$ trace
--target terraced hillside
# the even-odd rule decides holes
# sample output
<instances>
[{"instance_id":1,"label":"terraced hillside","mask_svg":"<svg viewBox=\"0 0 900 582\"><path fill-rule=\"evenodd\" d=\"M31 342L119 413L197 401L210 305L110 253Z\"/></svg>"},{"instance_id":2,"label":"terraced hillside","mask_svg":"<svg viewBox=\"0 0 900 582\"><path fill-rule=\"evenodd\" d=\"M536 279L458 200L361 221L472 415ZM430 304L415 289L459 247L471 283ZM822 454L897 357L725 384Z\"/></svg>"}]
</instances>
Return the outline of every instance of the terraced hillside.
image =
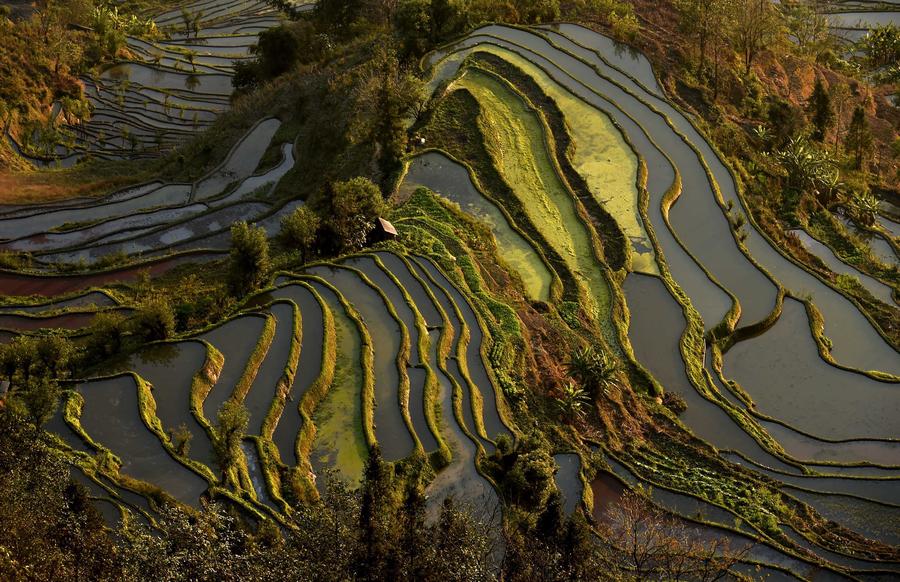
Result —
<instances>
[{"instance_id":1,"label":"terraced hillside","mask_svg":"<svg viewBox=\"0 0 900 582\"><path fill-rule=\"evenodd\" d=\"M228 314L207 326L188 326L62 381L64 406L45 426L108 522L159 523L168 504L198 508L218 499L254 523L269 519L286 531L302 527L303 504L326 496L329 482L360 483L374 459L383 459L398 482L420 488L431 520L451 497L471 509L495 535L523 515L527 502L511 477L522 458L546 458L565 515L582 512L601 533L633 490L685 527L694 541L723 541L738 554L732 577L810 580L889 580L900 576L900 375L896 208L883 207L871 249L884 271L858 267L804 228L787 232L822 263L802 262L762 229L745 194L744 181L696 122L671 99L647 58L580 24L524 27L490 24L424 56L420 64L431 98L409 131L422 140L405 155L385 212L397 234L324 259L289 243L257 289L223 308ZM153 284L171 270L229 270L233 222L246 221L274 239L288 216L316 205L277 191L282 180L310 170L297 155L301 138L286 120L270 117L258 120L215 169L193 183L142 183L97 200L80 199L40 206L0 208L0 250L32 254L30 272L1 272L0 345L60 334L88 350L98 322L139 317L153 300ZM120 63L90 85L97 108L78 148L103 156L142 156L159 131L174 142L205 127L227 102L232 58L244 58L255 35L278 22L267 4L244 1L200 0L187 9L202 16L201 34L179 31L180 11L155 18L171 37L157 43L129 41L143 62ZM854 277L865 301L839 283ZM519 480L540 481L536 469Z\"/></svg>"},{"instance_id":2,"label":"terraced hillside","mask_svg":"<svg viewBox=\"0 0 900 582\"><path fill-rule=\"evenodd\" d=\"M212 125L218 114L228 109L235 63L251 58L251 49L256 43L260 33L277 25L283 20L278 11L266 2L243 2L219 0L197 0L164 13L145 15L155 21L161 37L152 41L129 36L126 43L131 58L114 63L95 76L82 79L91 108L91 116L70 127L74 137L73 143L57 146L54 159L30 158L36 165L69 167L88 154L102 159L130 159L159 156ZM311 3L297 3L294 10L303 11L312 7ZM23 151L10 134L6 135L18 153ZM55 110L64 125L69 122L57 106Z\"/></svg>"}]
</instances>

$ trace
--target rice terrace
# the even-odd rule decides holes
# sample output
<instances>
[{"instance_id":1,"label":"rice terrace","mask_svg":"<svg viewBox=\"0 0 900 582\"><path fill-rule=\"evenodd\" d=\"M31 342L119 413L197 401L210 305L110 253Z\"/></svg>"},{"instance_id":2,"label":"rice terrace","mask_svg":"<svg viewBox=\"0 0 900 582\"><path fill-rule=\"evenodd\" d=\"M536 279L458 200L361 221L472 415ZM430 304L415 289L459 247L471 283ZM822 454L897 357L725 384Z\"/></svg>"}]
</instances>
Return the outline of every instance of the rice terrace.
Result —
<instances>
[{"instance_id":1,"label":"rice terrace","mask_svg":"<svg viewBox=\"0 0 900 582\"><path fill-rule=\"evenodd\" d=\"M43 0L0 3L0 580L667 580L900 580L900 2L894 0L614 0Z\"/></svg>"}]
</instances>

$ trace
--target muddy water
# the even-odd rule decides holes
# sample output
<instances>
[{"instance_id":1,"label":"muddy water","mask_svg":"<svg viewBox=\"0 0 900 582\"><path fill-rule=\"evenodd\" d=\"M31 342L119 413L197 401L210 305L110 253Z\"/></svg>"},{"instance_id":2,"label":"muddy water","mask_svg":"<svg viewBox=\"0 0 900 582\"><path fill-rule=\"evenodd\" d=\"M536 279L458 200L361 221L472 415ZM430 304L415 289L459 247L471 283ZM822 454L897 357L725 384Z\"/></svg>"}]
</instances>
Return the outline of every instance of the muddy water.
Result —
<instances>
[{"instance_id":1,"label":"muddy water","mask_svg":"<svg viewBox=\"0 0 900 582\"><path fill-rule=\"evenodd\" d=\"M576 454L558 454L553 456L558 468L554 476L555 483L562 496L564 510L567 515L571 515L580 506L582 499L582 493L584 486L580 478L581 462L580 457Z\"/></svg>"},{"instance_id":2,"label":"muddy water","mask_svg":"<svg viewBox=\"0 0 900 582\"><path fill-rule=\"evenodd\" d=\"M217 381L203 402L202 411L206 419L214 426L217 421L217 415L221 407L232 395L237 382L241 379L250 357L256 348L265 324L265 318L258 316L242 316L197 337L207 341L217 348L224 357L224 365Z\"/></svg>"},{"instance_id":3,"label":"muddy water","mask_svg":"<svg viewBox=\"0 0 900 582\"><path fill-rule=\"evenodd\" d=\"M363 382L361 337L355 324L348 316L335 293L321 284L311 283L316 290L326 302L334 318L336 337L336 368L334 380L326 396L316 409L313 418L317 430L309 460L318 475L326 468L336 469L340 478L353 485L358 484L363 475L364 465L368 455L368 447L364 438L361 403ZM306 320L304 320L304 333L306 329Z\"/></svg>"},{"instance_id":4,"label":"muddy water","mask_svg":"<svg viewBox=\"0 0 900 582\"><path fill-rule=\"evenodd\" d=\"M215 464L212 445L206 432L190 411L191 388L193 379L205 363L207 356L206 348L201 342L186 341L173 344L151 347L135 354L120 368L133 371L152 385L152 393L157 406L156 414L167 433L184 425L192 435L188 456L215 469Z\"/></svg>"},{"instance_id":5,"label":"muddy water","mask_svg":"<svg viewBox=\"0 0 900 582\"><path fill-rule=\"evenodd\" d=\"M243 402L250 414L250 421L248 427L248 434L257 435L262 434L262 426L273 402L277 395L278 384L284 374L292 346L294 328L293 306L287 303L280 303L273 306L270 311L276 318L276 331L271 345L259 370L251 388Z\"/></svg>"},{"instance_id":6,"label":"muddy water","mask_svg":"<svg viewBox=\"0 0 900 582\"><path fill-rule=\"evenodd\" d=\"M798 295L810 294L825 318L826 330L834 345L833 354L840 363L861 369L878 369L893 373L900 373L900 356L877 333L870 324L847 299L787 259L772 247L764 237L752 228L746 228L748 237L745 243L754 259L770 271L779 281ZM618 72L598 63L599 59L594 58L591 62L632 90L661 111L667 114L674 124L699 150L709 166L725 200L730 201L740 210L742 204L737 197L735 183L728 169L686 117L665 101L643 91ZM565 26L565 32L589 47L598 42L600 35L579 27ZM676 205L675 213L685 214L685 207L678 210ZM700 231L707 227L702 222L696 230ZM647 115L637 116L643 122ZM711 198L705 203L712 204Z\"/></svg>"},{"instance_id":7,"label":"muddy water","mask_svg":"<svg viewBox=\"0 0 900 582\"><path fill-rule=\"evenodd\" d=\"M829 365L820 358L816 345L810 334L805 307L795 300L786 300L780 320L763 336L739 343L725 354L724 367L726 374L741 384L754 401L759 412L775 417L807 433L829 439L876 438L895 438L900 424L900 393L896 385L878 382L862 375L844 371ZM791 346L790 351L774 350L772 346Z\"/></svg>"},{"instance_id":8,"label":"muddy water","mask_svg":"<svg viewBox=\"0 0 900 582\"><path fill-rule=\"evenodd\" d=\"M453 301L458 307L469 330L470 338L465 352L466 356L466 364L469 375L474 385L473 390L480 390L483 407L483 420L487 436L492 440L501 434L509 432L500 417L498 409L498 389L491 380L481 350L485 340L485 336L472 305L463 295L437 267L434 263L427 259L419 257L415 260L436 282L448 292Z\"/></svg>"},{"instance_id":9,"label":"muddy water","mask_svg":"<svg viewBox=\"0 0 900 582\"><path fill-rule=\"evenodd\" d=\"M477 190L467 169L439 152L429 152L418 156L411 162L400 191L423 186L459 204L463 210L488 225L497 242L500 255L521 278L530 298L548 301L552 277L551 273L531 244L519 233L513 229L506 217L498 207L487 199Z\"/></svg>"},{"instance_id":10,"label":"muddy water","mask_svg":"<svg viewBox=\"0 0 900 582\"><path fill-rule=\"evenodd\" d=\"M50 303L44 303L29 305L15 305L0 307L0 313L19 312L38 314L55 310L65 309L79 307L87 307L91 306L100 307L110 307L117 304L108 294L97 291L93 291L86 294Z\"/></svg>"},{"instance_id":11,"label":"muddy water","mask_svg":"<svg viewBox=\"0 0 900 582\"><path fill-rule=\"evenodd\" d=\"M207 488L206 481L173 459L162 446L158 439L145 426L141 420L136 387L131 377L124 376L111 379L92 382L79 386L78 390L84 396L85 402L80 424L93 439L112 450L123 462L120 471L134 478L159 486L183 503L197 506L201 495Z\"/></svg>"},{"instance_id":12,"label":"muddy water","mask_svg":"<svg viewBox=\"0 0 900 582\"><path fill-rule=\"evenodd\" d=\"M399 398L400 374L396 364L401 345L401 324L390 315L380 295L365 283L359 275L347 269L335 269L328 267L315 267L307 270L310 275L318 275L337 287L345 297L359 312L372 338L374 354L375 400L375 426L376 436L386 460L400 460L413 451L413 441L403 417Z\"/></svg>"},{"instance_id":13,"label":"muddy water","mask_svg":"<svg viewBox=\"0 0 900 582\"><path fill-rule=\"evenodd\" d=\"M135 280L142 271L149 271L152 276L158 276L180 265L197 261L206 261L219 256L206 253L169 258L147 262L141 265L94 274L83 275L51 276L30 275L0 271L0 291L6 295L19 296L39 295L45 297L51 297L66 294L91 287L100 286L117 282L129 282Z\"/></svg>"},{"instance_id":14,"label":"muddy water","mask_svg":"<svg viewBox=\"0 0 900 582\"><path fill-rule=\"evenodd\" d=\"M298 410L299 403L306 391L320 374L322 361L324 327L322 310L312 293L304 287L297 285L289 285L280 288L271 293L272 298L289 300L296 304L301 313L302 339L300 357L294 382L288 394L284 408L276 426L272 438L279 450L282 462L289 465L295 464L297 460L295 456L296 440L302 420Z\"/></svg>"}]
</instances>

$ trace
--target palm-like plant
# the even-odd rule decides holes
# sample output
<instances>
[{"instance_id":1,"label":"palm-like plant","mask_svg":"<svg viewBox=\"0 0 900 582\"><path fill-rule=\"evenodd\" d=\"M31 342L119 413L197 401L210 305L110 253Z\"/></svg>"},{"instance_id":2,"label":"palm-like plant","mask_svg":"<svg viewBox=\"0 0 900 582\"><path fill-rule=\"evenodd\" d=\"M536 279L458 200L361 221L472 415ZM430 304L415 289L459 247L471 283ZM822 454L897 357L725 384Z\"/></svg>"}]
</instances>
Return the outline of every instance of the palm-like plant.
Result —
<instances>
[{"instance_id":1,"label":"palm-like plant","mask_svg":"<svg viewBox=\"0 0 900 582\"><path fill-rule=\"evenodd\" d=\"M618 363L605 352L592 346L585 346L575 351L567 364L568 374L582 385L592 389L609 388L616 385L619 368Z\"/></svg>"},{"instance_id":2,"label":"palm-like plant","mask_svg":"<svg viewBox=\"0 0 900 582\"><path fill-rule=\"evenodd\" d=\"M848 201L849 210L855 221L865 226L874 226L879 208L879 201L869 192L853 191Z\"/></svg>"},{"instance_id":3,"label":"palm-like plant","mask_svg":"<svg viewBox=\"0 0 900 582\"><path fill-rule=\"evenodd\" d=\"M834 164L829 158L826 153L810 144L806 137L791 138L784 148L775 152L775 157L781 165L786 174L786 184L788 188L797 192L812 194L818 198L830 199L840 184Z\"/></svg>"},{"instance_id":4,"label":"palm-like plant","mask_svg":"<svg viewBox=\"0 0 900 582\"><path fill-rule=\"evenodd\" d=\"M589 397L585 390L574 383L570 381L562 387L561 396L557 401L557 405L562 415L567 419L572 420L582 417L584 413L584 409L589 402Z\"/></svg>"}]
</instances>

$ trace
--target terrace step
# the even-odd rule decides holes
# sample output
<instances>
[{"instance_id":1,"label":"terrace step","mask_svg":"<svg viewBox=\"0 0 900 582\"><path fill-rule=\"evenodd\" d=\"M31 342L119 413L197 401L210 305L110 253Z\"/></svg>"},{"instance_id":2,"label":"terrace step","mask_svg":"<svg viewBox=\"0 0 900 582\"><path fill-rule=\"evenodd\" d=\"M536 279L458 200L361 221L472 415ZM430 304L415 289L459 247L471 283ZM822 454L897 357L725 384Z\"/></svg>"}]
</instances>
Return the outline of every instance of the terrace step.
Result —
<instances>
[{"instance_id":1,"label":"terrace step","mask_svg":"<svg viewBox=\"0 0 900 582\"><path fill-rule=\"evenodd\" d=\"M405 325L397 316L383 292L358 271L347 267L326 265L306 269L304 273L322 278L335 286L360 314L372 338L374 350L374 418L375 434L385 459L389 461L399 460L409 455L419 446L415 431L410 420L406 395L409 385L409 378L406 370L409 351L409 335Z\"/></svg>"}]
</instances>

